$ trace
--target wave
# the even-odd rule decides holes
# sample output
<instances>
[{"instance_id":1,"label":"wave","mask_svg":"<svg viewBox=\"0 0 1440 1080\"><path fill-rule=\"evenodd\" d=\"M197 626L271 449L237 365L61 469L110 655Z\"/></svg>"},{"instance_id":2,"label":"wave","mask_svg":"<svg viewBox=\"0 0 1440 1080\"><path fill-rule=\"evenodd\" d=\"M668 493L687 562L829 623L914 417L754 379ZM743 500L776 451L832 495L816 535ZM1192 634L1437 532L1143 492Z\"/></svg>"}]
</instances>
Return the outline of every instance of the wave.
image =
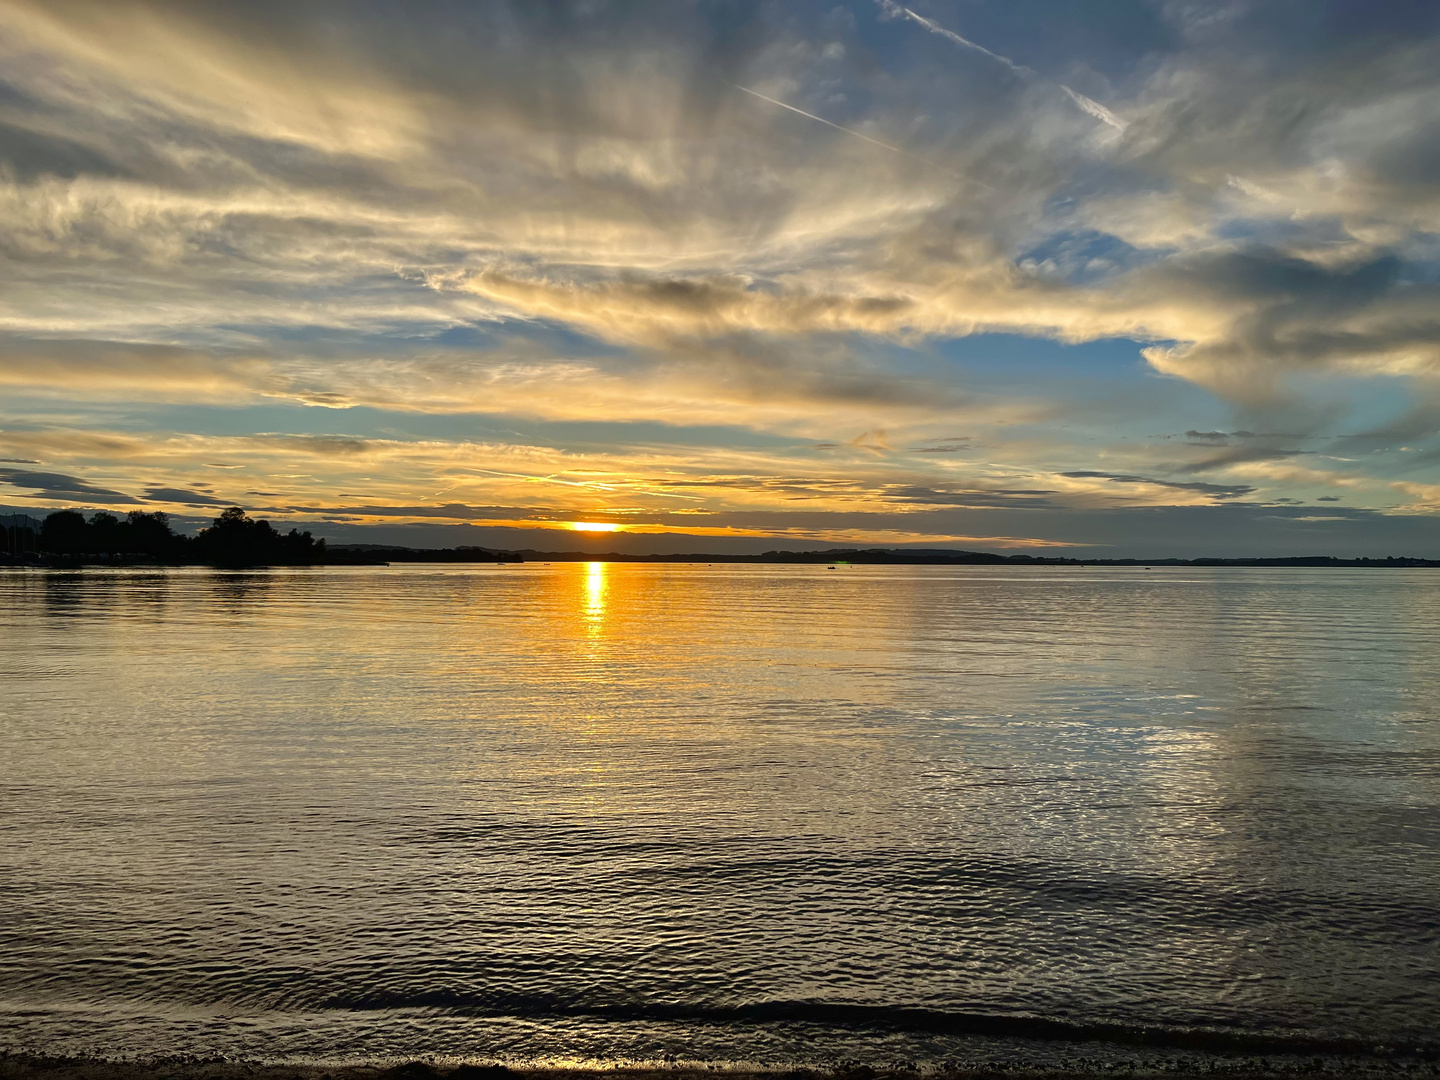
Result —
<instances>
[{"instance_id":1,"label":"wave","mask_svg":"<svg viewBox=\"0 0 1440 1080\"><path fill-rule=\"evenodd\" d=\"M1227 1054L1440 1059L1440 1042L1379 1042L1346 1036L1286 1031L1082 1021L1026 1015L938 1010L915 1007L805 1001L771 1001L728 1006L662 1002L578 1003L549 998L500 995L474 996L440 991L416 995L375 994L353 999L330 999L325 1008L353 1011L439 1010L453 1015L513 1017L535 1019L583 1018L622 1021L662 1021L738 1027L771 1024L806 1024L832 1028L1077 1043L1103 1043Z\"/></svg>"}]
</instances>

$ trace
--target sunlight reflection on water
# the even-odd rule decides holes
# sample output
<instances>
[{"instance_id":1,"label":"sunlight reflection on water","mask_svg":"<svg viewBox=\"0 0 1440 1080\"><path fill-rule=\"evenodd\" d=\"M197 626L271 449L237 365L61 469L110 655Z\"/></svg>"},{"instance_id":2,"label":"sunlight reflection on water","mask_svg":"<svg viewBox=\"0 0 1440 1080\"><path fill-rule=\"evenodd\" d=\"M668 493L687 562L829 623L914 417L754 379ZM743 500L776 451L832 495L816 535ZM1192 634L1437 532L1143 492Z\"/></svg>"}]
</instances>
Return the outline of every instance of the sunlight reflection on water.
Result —
<instances>
[{"instance_id":1,"label":"sunlight reflection on water","mask_svg":"<svg viewBox=\"0 0 1440 1080\"><path fill-rule=\"evenodd\" d=\"M591 562L586 564L585 589L585 614L587 622L587 631L591 637L598 637L603 633L606 608L607 576L607 562Z\"/></svg>"},{"instance_id":2,"label":"sunlight reflection on water","mask_svg":"<svg viewBox=\"0 0 1440 1080\"><path fill-rule=\"evenodd\" d=\"M345 1056L417 1053L618 1059L673 1054L782 1062L861 1053L932 1062L994 1046L972 1033L1031 1018L1399 1041L1433 1038L1440 967L1440 577L1428 571L651 566L597 563L546 566L347 568L287 571L0 572L7 633L1 641L0 1018L8 1040L67 1050Z\"/></svg>"}]
</instances>

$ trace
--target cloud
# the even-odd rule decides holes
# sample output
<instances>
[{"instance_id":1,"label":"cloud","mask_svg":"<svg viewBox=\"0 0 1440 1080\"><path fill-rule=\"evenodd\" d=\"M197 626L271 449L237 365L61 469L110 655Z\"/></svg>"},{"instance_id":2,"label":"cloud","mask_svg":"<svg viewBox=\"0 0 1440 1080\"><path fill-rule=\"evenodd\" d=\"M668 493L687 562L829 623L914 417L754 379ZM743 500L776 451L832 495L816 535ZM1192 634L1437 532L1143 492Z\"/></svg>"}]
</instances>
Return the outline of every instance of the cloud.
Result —
<instances>
[{"instance_id":1,"label":"cloud","mask_svg":"<svg viewBox=\"0 0 1440 1080\"><path fill-rule=\"evenodd\" d=\"M30 496L48 499L68 499L74 496L80 496L89 501L105 503L132 503L138 501L120 492L96 486L81 478L65 474L8 469L0 469L0 481L16 487L31 489Z\"/></svg>"},{"instance_id":2,"label":"cloud","mask_svg":"<svg viewBox=\"0 0 1440 1080\"><path fill-rule=\"evenodd\" d=\"M1086 470L1062 473L1065 477L1104 479L1112 483L1149 485L1183 491L1196 492L1219 500L1234 499L1253 493L1256 489L1252 486L1240 484L1220 484L1205 482L1176 482L1135 475L1117 474Z\"/></svg>"},{"instance_id":3,"label":"cloud","mask_svg":"<svg viewBox=\"0 0 1440 1080\"><path fill-rule=\"evenodd\" d=\"M795 107L746 87L737 84L735 88L766 102L853 136L871 144L894 153L905 155L930 164L937 164L926 158L844 126L836 124L817 115ZM988 189L988 185L980 184L979 185Z\"/></svg>"},{"instance_id":4,"label":"cloud","mask_svg":"<svg viewBox=\"0 0 1440 1080\"><path fill-rule=\"evenodd\" d=\"M680 279L666 278L607 280L588 285L572 282L520 278L489 270L463 280L463 288L531 315L579 323L609 339L664 346L677 338L717 338L739 331L761 331L790 334L863 330L888 334L904 327L916 304L904 296L870 297L811 293L800 287L783 292L757 288L743 278Z\"/></svg>"},{"instance_id":5,"label":"cloud","mask_svg":"<svg viewBox=\"0 0 1440 1080\"><path fill-rule=\"evenodd\" d=\"M878 494L885 501L920 506L956 506L973 508L1000 507L1054 508L1057 504L1048 497L1057 493L1046 489L944 489L915 485L886 485Z\"/></svg>"},{"instance_id":6,"label":"cloud","mask_svg":"<svg viewBox=\"0 0 1440 1080\"><path fill-rule=\"evenodd\" d=\"M1404 280L1400 260L1391 254L1333 267L1271 250L1255 249L1202 254L1135 276L1130 288L1156 298L1162 293L1189 296L1209 304L1214 329L1182 345L1149 347L1144 354L1156 369L1228 393L1262 399L1274 392L1277 380L1289 372L1325 370L1419 375L1440 373L1440 286Z\"/></svg>"},{"instance_id":7,"label":"cloud","mask_svg":"<svg viewBox=\"0 0 1440 1080\"><path fill-rule=\"evenodd\" d=\"M298 311L348 329L503 312L567 321L614 340L655 344L734 333L955 334L1002 327L1075 339L1123 332L1164 341L1149 353L1157 368L1239 396L1270 392L1284 371L1309 365L1406 372L1433 368L1433 334L1422 325L1434 295L1397 277L1367 284L1404 254L1354 239L1345 266L1333 263L1335 248L1258 242L1229 251L1181 250L1089 290L1016 272L1021 234L1072 228L1090 200L1114 202L1115 185L1082 199L1071 221L1035 219L1036 209L1061 193L1065 172L1094 157L1082 128L1070 132L1052 106L1021 91L966 113L966 150L952 142L947 166L968 175L998 168L999 138L1026 167L973 211L974 193L921 176L896 177L875 161L835 182L838 146L775 157L774 123L724 104L721 83L670 95L671 110L655 109L691 50L716 47L728 29L682 21L668 38L676 66L636 68L616 46L514 11L456 29L476 49L498 32L522 55L566 47L581 81L563 85L547 122L578 140L559 164L527 96L530 80L473 82L385 44L382 25L358 21L348 38L322 45L317 24L256 16L223 25L202 11L127 5L84 7L85 18L19 5L12 19L19 40L62 58L78 84L61 84L22 64L15 76L51 108L45 123L86 152L64 169L26 150L34 180L14 183L8 231L25 266L140 258L173 284L164 321L223 335L219 321L294 324ZM1175 213L1224 216L1217 195L1237 173L1273 174L1275 149L1227 128L1226 171L1211 189L1182 172L1180 135L1217 132L1240 110L1265 134L1275 105L1257 69L1218 80L1210 54L1179 57L1136 93L1140 131L1122 155L1158 178L1150 189L1124 191L1126 207L1154 197L1177 199ZM1342 176L1340 186L1368 199L1367 221L1383 213L1376 178L1419 182L1410 162L1429 138L1406 111L1405 73L1365 82L1384 67L1364 56L1331 81L1298 69L1318 105L1287 135L1297 169L1306 139L1367 137L1346 118L1381 108L1393 138L1367 181ZM78 304L22 273L11 318L40 327L152 333L162 321L144 292L155 280L117 281L101 304ZM225 394L237 384L339 407L355 401L343 391L294 385L259 357L154 374L175 393ZM770 61L763 34L745 30L725 61L763 73ZM972 50L980 45L894 3L887 10ZM1244 260L1267 265L1247 278L1262 286L1245 297L1224 289ZM83 103L104 87L118 112L105 126ZM159 69L142 59L183 42L188 63ZM740 186L751 169L768 169L779 186ZM109 367L155 367L155 359L120 354ZM1102 120L1112 113L1070 88L1071 99ZM95 364L75 371L74 383L105 384ZM707 145L705 165L678 155L680 146ZM741 246L720 240L740 225L749 239ZM38 133L42 114L12 118ZM1295 221L1290 203L1269 213ZM163 137L148 117L167 116Z\"/></svg>"},{"instance_id":8,"label":"cloud","mask_svg":"<svg viewBox=\"0 0 1440 1080\"><path fill-rule=\"evenodd\" d=\"M966 49L978 52L1009 68L1011 72L1022 77L1033 77L1035 73L1031 69L1017 63L1009 58L994 52L932 20L923 17L891 0L879 0L881 8L887 16L906 18L920 25L930 32L953 42ZM1062 84L1059 89L1086 114L1123 133L1126 126L1111 110L1067 86Z\"/></svg>"},{"instance_id":9,"label":"cloud","mask_svg":"<svg viewBox=\"0 0 1440 1080\"><path fill-rule=\"evenodd\" d=\"M973 437L969 436L952 437L931 440L931 445L915 446L908 447L908 452L912 453L935 454L945 454L966 452L972 449Z\"/></svg>"},{"instance_id":10,"label":"cloud","mask_svg":"<svg viewBox=\"0 0 1440 1080\"><path fill-rule=\"evenodd\" d=\"M229 506L234 505L233 501L200 492L170 487L148 487L145 496L148 501L180 504L192 506Z\"/></svg>"},{"instance_id":11,"label":"cloud","mask_svg":"<svg viewBox=\"0 0 1440 1080\"><path fill-rule=\"evenodd\" d=\"M1298 449L1237 446L1209 456L1201 460L1178 466L1178 471L1189 473L1212 471L1252 462L1280 461L1315 452Z\"/></svg>"},{"instance_id":12,"label":"cloud","mask_svg":"<svg viewBox=\"0 0 1440 1080\"><path fill-rule=\"evenodd\" d=\"M346 457L364 454L371 449L371 443L365 439L339 435L297 435L276 433L256 436L256 440L277 447L307 455L329 458Z\"/></svg>"},{"instance_id":13,"label":"cloud","mask_svg":"<svg viewBox=\"0 0 1440 1080\"><path fill-rule=\"evenodd\" d=\"M54 340L0 337L0 384L15 392L29 390L75 398L112 398L119 393L151 400L220 402L284 391L287 380L275 373L269 358L240 356L175 346L63 338Z\"/></svg>"},{"instance_id":14,"label":"cloud","mask_svg":"<svg viewBox=\"0 0 1440 1080\"><path fill-rule=\"evenodd\" d=\"M339 506L343 490L382 505L554 509L537 491L600 492L570 470L593 468L636 509L688 495L708 514L826 504L914 520L924 506L1039 515L1142 502L1300 499L1346 471L1347 495L1379 513L1432 504L1393 486L1434 461L1440 360L1440 203L1434 19L1387 8L1335 18L1247 4L1204 19L1182 5L1128 9L1112 24L1057 10L1039 35L983 3L966 8L964 34L901 4L560 6L498 3L397 17L382 7L13 2L0 9L0 96L1 442L6 453L130 490L244 497L197 462L246 461L244 489L274 491L276 506ZM640 490L638 477L736 483ZM989 361L982 334L1023 342ZM1195 451L1148 439L1155 431L1185 432ZM1097 356L1122 341L1126 363Z\"/></svg>"},{"instance_id":15,"label":"cloud","mask_svg":"<svg viewBox=\"0 0 1440 1080\"><path fill-rule=\"evenodd\" d=\"M1184 432L1185 438L1197 444L1204 445L1226 445L1233 439L1251 439L1257 437L1255 433L1241 430L1231 432L1215 431L1202 431L1191 429Z\"/></svg>"},{"instance_id":16,"label":"cloud","mask_svg":"<svg viewBox=\"0 0 1440 1080\"><path fill-rule=\"evenodd\" d=\"M300 506L286 507L284 512L295 514L316 514L352 518L437 518L455 521L566 520L564 512L539 510L534 507L500 506L475 506L459 503L447 503L439 505L392 505L358 504L332 507Z\"/></svg>"}]
</instances>

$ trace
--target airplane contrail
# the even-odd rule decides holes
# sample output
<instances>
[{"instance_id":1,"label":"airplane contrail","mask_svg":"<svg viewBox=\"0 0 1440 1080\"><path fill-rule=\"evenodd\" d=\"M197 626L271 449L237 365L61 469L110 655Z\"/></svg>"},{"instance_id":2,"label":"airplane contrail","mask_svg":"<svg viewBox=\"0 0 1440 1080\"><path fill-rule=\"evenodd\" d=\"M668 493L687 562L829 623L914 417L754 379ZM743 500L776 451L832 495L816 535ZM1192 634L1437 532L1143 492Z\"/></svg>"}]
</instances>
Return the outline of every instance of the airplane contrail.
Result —
<instances>
[{"instance_id":1,"label":"airplane contrail","mask_svg":"<svg viewBox=\"0 0 1440 1080\"><path fill-rule=\"evenodd\" d=\"M910 9L898 5L881 3L886 11L907 17L922 26L930 32L946 38L962 46L979 52L1005 65L1017 74L1027 76L1033 74L1032 70L988 49L983 46L920 15Z\"/></svg>"},{"instance_id":2,"label":"airplane contrail","mask_svg":"<svg viewBox=\"0 0 1440 1080\"><path fill-rule=\"evenodd\" d=\"M1004 65L1020 77L1031 78L1036 74L1033 70L987 48L901 5L894 0L877 0L884 13L893 18L908 18L932 33L945 38L965 48L976 51ZM1093 118L1123 133L1127 125L1108 108L1062 84L1060 88L1076 106Z\"/></svg>"},{"instance_id":3,"label":"airplane contrail","mask_svg":"<svg viewBox=\"0 0 1440 1080\"><path fill-rule=\"evenodd\" d=\"M1128 125L1121 120L1109 109L1090 98L1075 91L1067 85L1061 84L1061 88L1080 109L1092 117L1111 127L1123 132Z\"/></svg>"},{"instance_id":4,"label":"airplane contrail","mask_svg":"<svg viewBox=\"0 0 1440 1080\"><path fill-rule=\"evenodd\" d=\"M732 84L735 88L769 103L808 118L877 146L922 162L989 190L994 190L990 186L972 178L964 177L933 160L879 140L811 113L738 84Z\"/></svg>"},{"instance_id":5,"label":"airplane contrail","mask_svg":"<svg viewBox=\"0 0 1440 1080\"><path fill-rule=\"evenodd\" d=\"M888 150L924 161L928 160L909 152L828 120L824 118L737 84L733 84L736 88L772 104L821 123Z\"/></svg>"}]
</instances>

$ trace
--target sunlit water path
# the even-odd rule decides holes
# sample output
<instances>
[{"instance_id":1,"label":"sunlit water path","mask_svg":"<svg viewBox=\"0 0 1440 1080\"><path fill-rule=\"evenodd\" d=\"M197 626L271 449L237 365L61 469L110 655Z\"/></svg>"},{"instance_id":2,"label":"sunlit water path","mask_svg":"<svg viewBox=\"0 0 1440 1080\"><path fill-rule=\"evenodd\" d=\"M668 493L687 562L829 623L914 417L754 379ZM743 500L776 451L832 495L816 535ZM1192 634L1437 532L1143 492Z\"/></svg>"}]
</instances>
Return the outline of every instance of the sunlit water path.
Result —
<instances>
[{"instance_id":1,"label":"sunlit water path","mask_svg":"<svg viewBox=\"0 0 1440 1080\"><path fill-rule=\"evenodd\" d=\"M74 1052L349 1058L433 1053L510 1059L939 1060L1066 1052L1056 1035L1093 1039L1092 1057L1149 1052L1106 1041L1145 1028L1161 1054L1199 1040L1256 1051L1440 1042L1440 571L1419 570L963 568L533 564L517 567L351 568L243 573L172 571L0 572L0 1043Z\"/></svg>"}]
</instances>

